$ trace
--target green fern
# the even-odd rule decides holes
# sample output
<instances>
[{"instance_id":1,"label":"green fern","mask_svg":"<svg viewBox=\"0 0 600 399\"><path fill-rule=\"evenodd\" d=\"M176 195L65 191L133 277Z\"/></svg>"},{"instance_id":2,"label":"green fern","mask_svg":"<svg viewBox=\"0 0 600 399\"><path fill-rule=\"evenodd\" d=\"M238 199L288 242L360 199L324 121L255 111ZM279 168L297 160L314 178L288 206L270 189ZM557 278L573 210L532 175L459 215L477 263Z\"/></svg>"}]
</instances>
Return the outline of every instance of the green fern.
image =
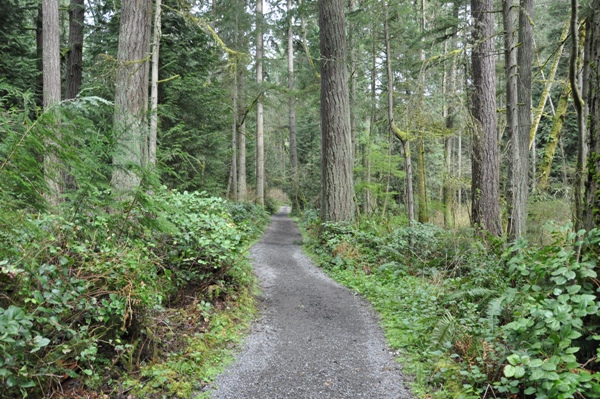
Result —
<instances>
[{"instance_id":1,"label":"green fern","mask_svg":"<svg viewBox=\"0 0 600 399\"><path fill-rule=\"evenodd\" d=\"M432 347L436 348L440 348L452 343L452 341L456 327L456 320L454 316L448 311L446 311L445 315L440 318L440 319L434 328L431 335L431 339Z\"/></svg>"},{"instance_id":2,"label":"green fern","mask_svg":"<svg viewBox=\"0 0 600 399\"><path fill-rule=\"evenodd\" d=\"M474 287L476 288L472 288L455 292L445 297L444 302L453 301L465 297L475 298L480 297L486 298L495 293L496 292L492 290L487 288L478 287Z\"/></svg>"}]
</instances>

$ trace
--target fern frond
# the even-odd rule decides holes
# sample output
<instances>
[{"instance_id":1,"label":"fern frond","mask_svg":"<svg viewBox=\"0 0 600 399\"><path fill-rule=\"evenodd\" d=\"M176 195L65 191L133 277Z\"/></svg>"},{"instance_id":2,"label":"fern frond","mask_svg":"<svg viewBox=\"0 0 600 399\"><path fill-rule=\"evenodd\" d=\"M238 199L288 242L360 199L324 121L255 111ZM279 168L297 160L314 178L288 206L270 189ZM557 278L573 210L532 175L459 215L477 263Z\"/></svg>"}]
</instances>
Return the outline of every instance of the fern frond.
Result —
<instances>
[{"instance_id":1,"label":"fern frond","mask_svg":"<svg viewBox=\"0 0 600 399\"><path fill-rule=\"evenodd\" d=\"M448 311L446 311L445 315L440 318L440 319L434 328L431 335L431 343L434 348L438 348L442 347L451 342L453 337L456 325L456 320L454 316Z\"/></svg>"},{"instance_id":2,"label":"fern frond","mask_svg":"<svg viewBox=\"0 0 600 399\"><path fill-rule=\"evenodd\" d=\"M476 298L477 297L486 297L494 293L494 291L487 288L478 287L469 289L455 292L445 297L445 302L454 300L466 297Z\"/></svg>"},{"instance_id":3,"label":"fern frond","mask_svg":"<svg viewBox=\"0 0 600 399\"><path fill-rule=\"evenodd\" d=\"M493 333L497 327L498 322L498 318L501 314L504 309L506 296L502 294L502 296L494 298L488 303L486 314L490 331Z\"/></svg>"}]
</instances>

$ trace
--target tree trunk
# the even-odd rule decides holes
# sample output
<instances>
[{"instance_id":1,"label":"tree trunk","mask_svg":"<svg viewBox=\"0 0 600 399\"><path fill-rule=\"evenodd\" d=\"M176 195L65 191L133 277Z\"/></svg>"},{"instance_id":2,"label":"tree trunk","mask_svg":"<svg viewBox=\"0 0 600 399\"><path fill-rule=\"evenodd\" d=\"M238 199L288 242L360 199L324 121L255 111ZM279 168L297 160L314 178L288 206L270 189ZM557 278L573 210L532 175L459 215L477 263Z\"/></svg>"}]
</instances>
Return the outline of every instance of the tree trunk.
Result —
<instances>
[{"instance_id":1,"label":"tree trunk","mask_svg":"<svg viewBox=\"0 0 600 399\"><path fill-rule=\"evenodd\" d=\"M511 222L514 217L515 209L518 201L517 197L519 191L518 182L520 170L518 158L520 154L519 149L519 124L518 101L518 72L517 53L515 25L515 13L513 0L503 0L504 45L505 65L506 97L506 133L508 138L509 150L509 161L507 166L508 178L506 195L509 211L509 231L511 227Z\"/></svg>"},{"instance_id":2,"label":"tree trunk","mask_svg":"<svg viewBox=\"0 0 600 399\"><path fill-rule=\"evenodd\" d=\"M246 123L244 120L239 127L238 146L238 201L247 201L247 192L246 169Z\"/></svg>"},{"instance_id":3,"label":"tree trunk","mask_svg":"<svg viewBox=\"0 0 600 399\"><path fill-rule=\"evenodd\" d=\"M584 121L583 104L578 78L577 64L579 55L578 8L578 0L571 0L571 18L570 22L571 48L569 75L571 86L573 101L577 114L578 138L578 147L576 168L574 182L574 203L575 212L574 219L575 229L578 230L584 227L584 207L583 197L584 193L583 188L583 184L584 180L583 175L586 162L586 142Z\"/></svg>"},{"instance_id":4,"label":"tree trunk","mask_svg":"<svg viewBox=\"0 0 600 399\"><path fill-rule=\"evenodd\" d=\"M238 175L238 167L237 163L238 159L238 125L238 106L237 102L238 98L237 68L237 64L235 65L233 76L232 99L232 152L231 175L231 179L232 183L231 188L231 198L234 202L239 200Z\"/></svg>"},{"instance_id":5,"label":"tree trunk","mask_svg":"<svg viewBox=\"0 0 600 399\"><path fill-rule=\"evenodd\" d=\"M571 91L571 87L569 83L565 82L564 87L561 93L555 115L554 115L551 129L545 149L543 158L540 166L539 175L538 189L544 191L547 187L548 181L555 152L560 139L563 123L565 119L568 104L568 100Z\"/></svg>"},{"instance_id":6,"label":"tree trunk","mask_svg":"<svg viewBox=\"0 0 600 399\"><path fill-rule=\"evenodd\" d=\"M265 201L265 171L264 148L264 118L262 98L263 66L263 0L257 0L256 9L256 27L257 31L256 48L256 82L260 92L257 104L256 149L256 183L257 199L259 204L264 205Z\"/></svg>"},{"instance_id":7,"label":"tree trunk","mask_svg":"<svg viewBox=\"0 0 600 399\"><path fill-rule=\"evenodd\" d=\"M423 129L419 126L419 136L417 142L417 168L418 198L418 219L420 223L424 223L428 222L428 203L426 185L425 154L424 134ZM419 95L420 107L424 107L425 75L425 63L426 57L425 50L421 49L420 53L421 69L419 80ZM420 33L423 38L425 34L425 0L420 0Z\"/></svg>"},{"instance_id":8,"label":"tree trunk","mask_svg":"<svg viewBox=\"0 0 600 399\"><path fill-rule=\"evenodd\" d=\"M292 208L295 212L300 211L298 167L297 145L296 122L295 99L294 88L295 84L294 69L294 57L293 34L292 0L287 0L288 28L287 47L288 55L287 59L288 67L288 85L289 95L288 99L289 121L289 145L291 169L291 174Z\"/></svg>"},{"instance_id":9,"label":"tree trunk","mask_svg":"<svg viewBox=\"0 0 600 399\"><path fill-rule=\"evenodd\" d=\"M48 141L44 161L44 167L45 177L49 192L48 197L49 202L52 206L58 204L62 188L60 168L60 162L53 150L56 145L55 140L59 139L60 132L58 126L58 113L53 111L52 107L57 105L61 100L60 52L59 9L59 0L42 0L43 32L43 106L46 111L56 115L55 121L50 122L54 125L50 128L56 133Z\"/></svg>"},{"instance_id":10,"label":"tree trunk","mask_svg":"<svg viewBox=\"0 0 600 399\"><path fill-rule=\"evenodd\" d=\"M513 172L509 183L512 188L512 196L508 197L509 216L507 233L509 238L515 240L520 238L526 233L527 211L527 205L529 189L528 181L529 169L529 138L531 127L531 96L533 41L533 0L520 0L519 23L517 61L519 70L518 75L518 133L513 136L512 160L510 164Z\"/></svg>"},{"instance_id":11,"label":"tree trunk","mask_svg":"<svg viewBox=\"0 0 600 399\"><path fill-rule=\"evenodd\" d=\"M158 125L158 89L160 50L160 43L162 34L161 27L161 0L155 0L154 38L154 42L152 56L151 96L150 123L150 127L148 145L148 157L149 163L153 168L156 164L157 139Z\"/></svg>"},{"instance_id":12,"label":"tree trunk","mask_svg":"<svg viewBox=\"0 0 600 399\"><path fill-rule=\"evenodd\" d=\"M368 214L372 212L376 206L376 202L371 191L371 162L370 158L377 113L377 65L376 42L376 25L373 23L371 34L372 41L371 64L371 103L370 116L368 122L368 137L364 146L363 156L363 160L365 188L365 194L363 206L363 213Z\"/></svg>"},{"instance_id":13,"label":"tree trunk","mask_svg":"<svg viewBox=\"0 0 600 399\"><path fill-rule=\"evenodd\" d=\"M495 89L496 85L495 72L495 64L493 4L493 0L471 0L472 15L474 20L472 62L473 84L472 93L473 137L472 182L472 223L481 231L486 231L495 236L500 236L502 232L500 218L499 195L499 160L498 141L496 127L497 123Z\"/></svg>"},{"instance_id":14,"label":"tree trunk","mask_svg":"<svg viewBox=\"0 0 600 399\"><path fill-rule=\"evenodd\" d=\"M84 0L71 0L69 8L69 31L68 46L69 50L67 58L66 75L66 86L65 99L73 99L79 94L82 83L83 60L82 55L84 35L83 37L85 10Z\"/></svg>"},{"instance_id":15,"label":"tree trunk","mask_svg":"<svg viewBox=\"0 0 600 399\"><path fill-rule=\"evenodd\" d=\"M129 0L122 3L121 19L117 57L118 63L116 78L114 130L117 135L117 142L113 158L114 169L112 179L112 184L118 192L127 193L139 186L141 180L135 169L144 166L145 134L144 121L148 103L148 63L147 59L149 50L151 25L151 0Z\"/></svg>"},{"instance_id":16,"label":"tree trunk","mask_svg":"<svg viewBox=\"0 0 600 399\"><path fill-rule=\"evenodd\" d=\"M584 227L588 230L595 227L600 227L600 172L600 129L600 75L597 68L600 64L600 0L593 0L590 5L592 13L588 18L589 29L587 38L589 45L586 42L586 62L592 70L594 65L596 69L585 78L588 85L587 96L589 128L589 136L590 150L586 183L586 192L585 223Z\"/></svg>"},{"instance_id":17,"label":"tree trunk","mask_svg":"<svg viewBox=\"0 0 600 399\"><path fill-rule=\"evenodd\" d=\"M348 85L346 63L346 33L345 8L342 0L319 0L319 14L321 65L321 113L322 135L322 174L321 217L323 221L348 221L354 219L354 198L352 145L350 127L350 115Z\"/></svg>"},{"instance_id":18,"label":"tree trunk","mask_svg":"<svg viewBox=\"0 0 600 399\"><path fill-rule=\"evenodd\" d=\"M454 218L456 205L456 192L452 169L452 135L454 130L456 109L455 99L456 87L456 57L453 57L448 78L446 78L446 70L444 67L444 78L443 86L445 102L444 111L445 124L448 132L443 141L444 149L444 172L443 191L444 213L444 224L446 228L453 228L455 224ZM452 36L450 40L450 51L453 52L456 48L456 44L458 29L457 22L456 22L452 29ZM455 1L453 5L453 20L458 21L459 4Z\"/></svg>"},{"instance_id":19,"label":"tree trunk","mask_svg":"<svg viewBox=\"0 0 600 399\"><path fill-rule=\"evenodd\" d=\"M417 141L417 145L418 183L418 195L419 199L418 204L418 221L421 223L427 223L429 219L428 212L428 203L426 185L425 154L425 147L424 143L423 132L420 132L421 136Z\"/></svg>"},{"instance_id":20,"label":"tree trunk","mask_svg":"<svg viewBox=\"0 0 600 399\"><path fill-rule=\"evenodd\" d=\"M407 186L406 205L410 227L414 227L414 192L412 184L412 166L410 148L410 144L408 135L404 134L395 126L393 109L394 105L393 99L394 83L391 61L391 51L387 7L384 1L382 4L384 8L384 33L386 53L386 64L388 100L387 102L388 108L388 125L390 132L390 136L396 136L401 142L404 149L406 176Z\"/></svg>"}]
</instances>

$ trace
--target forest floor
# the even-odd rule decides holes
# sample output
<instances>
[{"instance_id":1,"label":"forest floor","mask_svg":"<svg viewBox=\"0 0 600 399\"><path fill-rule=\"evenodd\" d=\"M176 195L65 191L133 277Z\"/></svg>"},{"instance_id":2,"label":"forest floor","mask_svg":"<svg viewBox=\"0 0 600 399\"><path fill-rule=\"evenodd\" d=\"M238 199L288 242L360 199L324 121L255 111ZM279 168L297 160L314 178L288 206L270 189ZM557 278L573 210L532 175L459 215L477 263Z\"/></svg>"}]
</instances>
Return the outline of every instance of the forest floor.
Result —
<instances>
[{"instance_id":1,"label":"forest floor","mask_svg":"<svg viewBox=\"0 0 600 399\"><path fill-rule=\"evenodd\" d=\"M209 387L213 398L293 398L297 399L320 398L412 398L399 365L388 348L377 316L367 301L327 277L302 251L300 245L302 237L295 223L288 217L289 208L283 207L280 213L274 215L262 241L252 246L251 253L255 272L259 279L262 292L260 300L261 317L254 324L234 363Z\"/></svg>"}]
</instances>

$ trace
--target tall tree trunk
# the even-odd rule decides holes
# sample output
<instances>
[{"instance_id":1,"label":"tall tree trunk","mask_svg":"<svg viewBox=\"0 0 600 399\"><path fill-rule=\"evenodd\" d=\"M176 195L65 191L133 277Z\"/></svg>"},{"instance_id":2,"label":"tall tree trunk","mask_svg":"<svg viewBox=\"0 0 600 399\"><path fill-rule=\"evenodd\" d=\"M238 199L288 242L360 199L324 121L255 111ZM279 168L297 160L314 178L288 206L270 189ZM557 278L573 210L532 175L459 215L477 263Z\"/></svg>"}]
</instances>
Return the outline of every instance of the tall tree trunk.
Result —
<instances>
[{"instance_id":1,"label":"tall tree trunk","mask_svg":"<svg viewBox=\"0 0 600 399\"><path fill-rule=\"evenodd\" d=\"M422 127L419 127L419 136L417 140L417 157L418 209L418 219L420 223L424 223L428 222L428 205L426 181L425 159L424 155L425 151L424 134ZM421 69L419 80L419 95L420 107L424 107L425 75L425 61L426 57L425 50L421 49L420 53ZM424 37L425 31L425 0L420 0L420 33L422 37Z\"/></svg>"},{"instance_id":2,"label":"tall tree trunk","mask_svg":"<svg viewBox=\"0 0 600 399\"><path fill-rule=\"evenodd\" d=\"M377 110L377 70L376 37L376 25L373 24L371 32L372 43L371 60L371 103L370 116L368 122L368 137L364 146L363 156L363 160L365 188L365 194L363 206L363 213L368 214L372 212L375 207L375 200L371 191L371 162L370 158Z\"/></svg>"},{"instance_id":3,"label":"tall tree trunk","mask_svg":"<svg viewBox=\"0 0 600 399\"><path fill-rule=\"evenodd\" d=\"M520 0L519 23L517 61L519 70L518 77L518 134L514 136L512 141L513 145L512 151L513 155L511 166L513 171L511 185L513 189L512 196L508 198L509 211L508 230L509 239L518 239L526 233L527 211L527 205L529 189L528 181L529 169L529 138L531 127L531 99L533 40L533 0Z\"/></svg>"},{"instance_id":4,"label":"tall tree trunk","mask_svg":"<svg viewBox=\"0 0 600 399\"><path fill-rule=\"evenodd\" d=\"M346 61L346 32L345 9L343 0L319 0L319 14L321 65L321 118L322 130L321 217L323 221L347 221L354 219L354 199L352 145L350 127L350 116Z\"/></svg>"},{"instance_id":5,"label":"tall tree trunk","mask_svg":"<svg viewBox=\"0 0 600 399\"><path fill-rule=\"evenodd\" d=\"M590 150L586 183L586 204L584 216L585 223L583 227L589 230L600 225L600 175L598 171L600 171L600 74L598 69L600 65L600 0L593 0L590 5L592 12L587 21L588 27L585 50L585 61L588 66L590 73L585 78L588 89L586 90L589 127L589 136Z\"/></svg>"},{"instance_id":6,"label":"tall tree trunk","mask_svg":"<svg viewBox=\"0 0 600 399\"><path fill-rule=\"evenodd\" d=\"M141 180L135 169L144 166L145 134L144 121L148 103L148 63L147 59L149 50L151 25L151 0L129 0L122 3L121 19L117 57L118 63L116 79L114 130L117 135L117 143L113 157L113 163L115 167L112 178L112 184L118 192L125 193L132 191L139 185Z\"/></svg>"},{"instance_id":7,"label":"tall tree trunk","mask_svg":"<svg viewBox=\"0 0 600 399\"><path fill-rule=\"evenodd\" d=\"M354 26L349 26L348 38L350 51L349 52L350 60L349 58L350 74L349 84L350 108L350 125L352 142L353 158L354 160L357 155L358 144L357 142L356 115L357 81L357 63L355 31ZM349 12L354 12L357 8L356 4L357 0L349 0Z\"/></svg>"},{"instance_id":8,"label":"tall tree trunk","mask_svg":"<svg viewBox=\"0 0 600 399\"><path fill-rule=\"evenodd\" d=\"M150 117L150 127L148 145L148 155L149 165L156 166L157 139L158 125L158 89L160 50L160 43L162 34L161 27L161 0L155 0L154 36L154 40L152 56L151 96Z\"/></svg>"},{"instance_id":9,"label":"tall tree trunk","mask_svg":"<svg viewBox=\"0 0 600 399\"><path fill-rule=\"evenodd\" d=\"M84 35L83 37L85 10L84 0L71 0L69 8L69 31L68 46L69 50L67 58L66 75L66 86L65 99L73 99L79 94L82 83L83 59L82 55Z\"/></svg>"},{"instance_id":10,"label":"tall tree trunk","mask_svg":"<svg viewBox=\"0 0 600 399\"><path fill-rule=\"evenodd\" d=\"M586 140L584 120L583 103L579 83L577 66L579 55L578 4L578 0L571 0L571 18L570 22L571 48L569 76L573 101L577 114L578 138L578 144L577 159L574 183L574 204L575 212L574 219L575 229L578 230L584 227L584 211L585 207L583 201L584 189L583 185L584 181L583 175L586 164Z\"/></svg>"},{"instance_id":11,"label":"tall tree trunk","mask_svg":"<svg viewBox=\"0 0 600 399\"><path fill-rule=\"evenodd\" d=\"M425 156L425 149L423 133L421 130L420 135L417 141L417 166L418 172L417 176L418 188L418 221L421 223L427 223L429 219L428 210L428 204L426 184Z\"/></svg>"},{"instance_id":12,"label":"tall tree trunk","mask_svg":"<svg viewBox=\"0 0 600 399\"><path fill-rule=\"evenodd\" d=\"M60 172L60 162L53 149L56 145L55 140L60 138L60 133L58 127L58 112L53 112L52 107L58 104L61 100L60 52L59 9L59 0L42 0L43 32L43 106L45 110L54 114L56 118L51 129L55 132L54 137L50 138L47 144L47 149L45 153L44 166L45 177L49 192L48 197L49 202L52 206L58 204L62 188L61 180L62 176Z\"/></svg>"},{"instance_id":13,"label":"tall tree trunk","mask_svg":"<svg viewBox=\"0 0 600 399\"><path fill-rule=\"evenodd\" d=\"M264 148L264 116L262 98L263 66L263 0L257 0L256 9L256 27L257 31L256 48L256 82L261 93L259 96L257 103L256 152L256 183L257 199L259 204L264 205L265 201L265 171Z\"/></svg>"},{"instance_id":14,"label":"tall tree trunk","mask_svg":"<svg viewBox=\"0 0 600 399\"><path fill-rule=\"evenodd\" d=\"M495 236L500 236L502 232L500 218L499 195L499 158L498 141L496 127L497 121L495 92L496 92L494 35L493 0L471 0L471 7L474 24L473 34L472 69L473 77L472 106L472 113L474 121L473 135L472 184L472 222L479 230L486 231Z\"/></svg>"},{"instance_id":15,"label":"tall tree trunk","mask_svg":"<svg viewBox=\"0 0 600 399\"><path fill-rule=\"evenodd\" d=\"M443 86L445 101L444 111L445 125L449 135L443 139L444 151L444 172L443 191L444 213L444 224L446 228L453 228L455 224L454 218L456 205L456 192L452 169L452 136L455 125L455 120L456 106L455 102L456 84L456 57L452 57L449 75L446 79L446 68L444 68L444 78ZM459 6L456 0L453 5L453 16L455 23L452 29L452 36L450 42L450 52L455 51L458 29L458 18Z\"/></svg>"},{"instance_id":16,"label":"tall tree trunk","mask_svg":"<svg viewBox=\"0 0 600 399\"><path fill-rule=\"evenodd\" d=\"M412 166L410 148L410 143L408 135L404 132L400 131L395 124L393 111L394 107L393 97L394 87L394 81L391 62L391 52L387 6L385 2L381 3L384 8L384 33L386 53L386 64L388 100L387 102L388 108L388 122L390 133L398 138L402 144L404 149L407 188L406 189L406 206L408 214L409 226L413 228L415 219L414 212L414 192L412 184Z\"/></svg>"},{"instance_id":17,"label":"tall tree trunk","mask_svg":"<svg viewBox=\"0 0 600 399\"><path fill-rule=\"evenodd\" d=\"M232 151L231 176L232 185L231 186L231 199L234 201L238 201L239 192L238 183L239 182L238 175L238 167L237 163L238 159L238 104L237 105L238 98L237 65L236 63L233 75L232 100Z\"/></svg>"},{"instance_id":18,"label":"tall tree trunk","mask_svg":"<svg viewBox=\"0 0 600 399\"><path fill-rule=\"evenodd\" d=\"M513 0L503 0L503 10L504 40L505 72L506 94L506 133L508 138L509 150L509 160L507 166L508 178L506 195L509 208L509 231L517 203L519 171L519 125L518 100L518 73L517 52L515 22L515 8Z\"/></svg>"},{"instance_id":19,"label":"tall tree trunk","mask_svg":"<svg viewBox=\"0 0 600 399\"><path fill-rule=\"evenodd\" d=\"M555 115L554 114L551 130L548 137L548 141L545 148L544 155L540 166L538 188L540 190L545 190L547 187L552 164L556 148L560 140L563 123L565 119L568 104L568 100L571 91L571 87L569 83L565 82L560 96Z\"/></svg>"},{"instance_id":20,"label":"tall tree trunk","mask_svg":"<svg viewBox=\"0 0 600 399\"><path fill-rule=\"evenodd\" d=\"M295 97L294 90L295 87L294 66L293 26L292 7L292 0L287 0L288 27L287 48L288 55L287 59L288 67L288 85L289 95L288 99L289 121L289 145L291 169L291 174L292 208L295 212L300 210L298 167L297 142L296 125Z\"/></svg>"},{"instance_id":21,"label":"tall tree trunk","mask_svg":"<svg viewBox=\"0 0 600 399\"><path fill-rule=\"evenodd\" d=\"M238 148L238 201L247 201L247 192L246 169L246 122L244 121L239 125Z\"/></svg>"}]
</instances>

